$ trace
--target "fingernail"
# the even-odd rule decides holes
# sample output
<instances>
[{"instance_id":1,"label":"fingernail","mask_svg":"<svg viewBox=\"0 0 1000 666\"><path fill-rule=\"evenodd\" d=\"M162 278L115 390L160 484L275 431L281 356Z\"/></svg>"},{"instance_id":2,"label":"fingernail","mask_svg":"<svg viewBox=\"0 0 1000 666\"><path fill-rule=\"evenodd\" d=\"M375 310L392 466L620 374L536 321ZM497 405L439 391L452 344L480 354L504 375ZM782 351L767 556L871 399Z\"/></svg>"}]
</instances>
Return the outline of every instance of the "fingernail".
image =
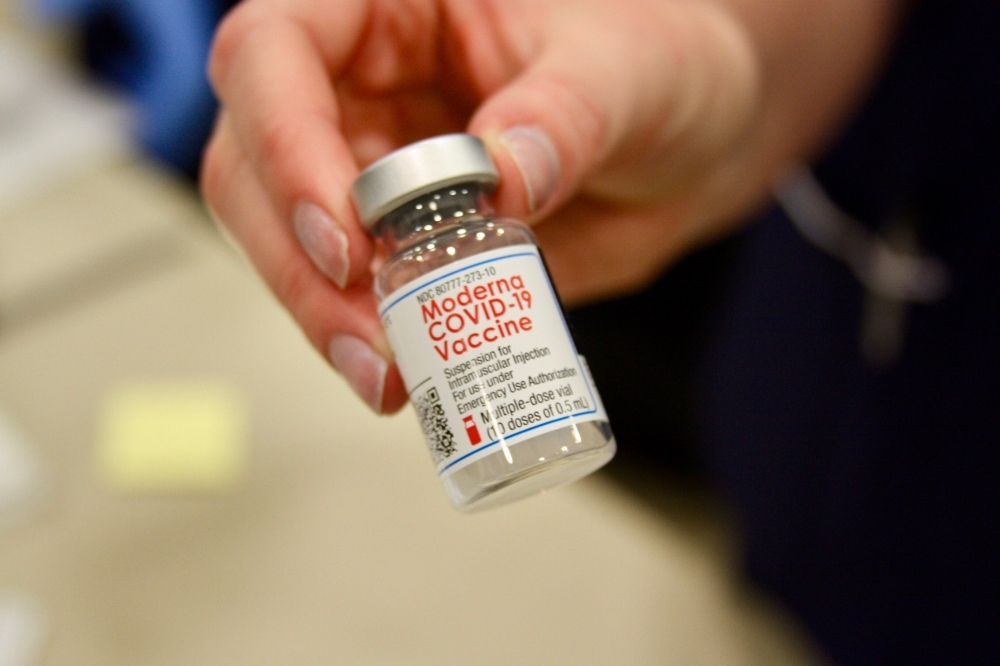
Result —
<instances>
[{"instance_id":1,"label":"fingernail","mask_svg":"<svg viewBox=\"0 0 1000 666\"><path fill-rule=\"evenodd\" d=\"M348 239L340 225L336 222L320 207L312 203L302 202L295 209L293 223L295 231L300 243L317 268L333 281L341 288L346 288L349 270Z\"/></svg>"},{"instance_id":2,"label":"fingernail","mask_svg":"<svg viewBox=\"0 0 1000 666\"><path fill-rule=\"evenodd\" d=\"M560 175L560 160L555 145L545 132L534 126L517 126L507 130L498 137L498 142L505 147L515 162L523 178L527 191L529 210L534 211L544 206L558 186Z\"/></svg>"},{"instance_id":3,"label":"fingernail","mask_svg":"<svg viewBox=\"0 0 1000 666\"><path fill-rule=\"evenodd\" d=\"M377 413L381 413L381 409L385 378L388 367L387 361L362 340L349 334L339 334L332 338L328 347L328 356L332 364L345 378L357 394Z\"/></svg>"}]
</instances>

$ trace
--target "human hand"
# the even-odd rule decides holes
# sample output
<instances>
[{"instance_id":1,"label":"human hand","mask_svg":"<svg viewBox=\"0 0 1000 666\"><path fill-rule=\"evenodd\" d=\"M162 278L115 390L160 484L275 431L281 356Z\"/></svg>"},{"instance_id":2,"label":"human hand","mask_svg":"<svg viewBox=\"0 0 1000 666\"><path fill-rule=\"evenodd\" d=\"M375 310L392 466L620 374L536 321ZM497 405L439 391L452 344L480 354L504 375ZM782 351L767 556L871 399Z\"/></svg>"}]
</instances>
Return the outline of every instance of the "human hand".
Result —
<instances>
[{"instance_id":1,"label":"human hand","mask_svg":"<svg viewBox=\"0 0 1000 666\"><path fill-rule=\"evenodd\" d=\"M498 212L534 223L561 295L574 302L639 288L686 248L717 233L765 192L779 160L764 165L750 147L759 145L760 75L757 52L738 19L712 2L527 0L380 2L376 0L246 0L224 21L217 35L209 73L223 106L203 167L203 186L208 203L312 341L375 411L393 412L407 400L382 330L371 289L372 243L358 223L347 192L359 169L387 152L418 139L449 132L469 131L485 139L502 177L495 199Z\"/></svg>"}]
</instances>

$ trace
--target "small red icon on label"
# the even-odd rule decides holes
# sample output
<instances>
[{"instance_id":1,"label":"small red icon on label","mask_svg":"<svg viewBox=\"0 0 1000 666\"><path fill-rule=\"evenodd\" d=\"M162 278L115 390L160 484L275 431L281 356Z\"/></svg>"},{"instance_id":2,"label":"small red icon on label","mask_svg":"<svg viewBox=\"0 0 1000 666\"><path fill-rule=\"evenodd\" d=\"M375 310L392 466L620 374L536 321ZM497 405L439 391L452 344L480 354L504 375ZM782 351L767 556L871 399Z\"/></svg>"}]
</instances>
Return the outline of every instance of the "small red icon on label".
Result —
<instances>
[{"instance_id":1,"label":"small red icon on label","mask_svg":"<svg viewBox=\"0 0 1000 666\"><path fill-rule=\"evenodd\" d=\"M463 418L463 423L465 424L465 428L471 444L474 446L482 442L480 433L472 415L468 415Z\"/></svg>"}]
</instances>

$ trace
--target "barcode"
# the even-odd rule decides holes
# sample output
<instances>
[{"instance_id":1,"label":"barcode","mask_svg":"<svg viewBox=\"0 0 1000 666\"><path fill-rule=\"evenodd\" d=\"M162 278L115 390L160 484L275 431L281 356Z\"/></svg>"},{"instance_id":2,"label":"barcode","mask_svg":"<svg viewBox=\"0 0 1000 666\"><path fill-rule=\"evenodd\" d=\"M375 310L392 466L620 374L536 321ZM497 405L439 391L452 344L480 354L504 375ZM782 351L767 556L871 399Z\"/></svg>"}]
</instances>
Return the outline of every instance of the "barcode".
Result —
<instances>
[{"instance_id":1,"label":"barcode","mask_svg":"<svg viewBox=\"0 0 1000 666\"><path fill-rule=\"evenodd\" d=\"M442 406L436 388L432 387L424 393L413 397L412 401L416 410L426 437L428 445L435 462L439 463L454 454L456 450L455 440Z\"/></svg>"}]
</instances>

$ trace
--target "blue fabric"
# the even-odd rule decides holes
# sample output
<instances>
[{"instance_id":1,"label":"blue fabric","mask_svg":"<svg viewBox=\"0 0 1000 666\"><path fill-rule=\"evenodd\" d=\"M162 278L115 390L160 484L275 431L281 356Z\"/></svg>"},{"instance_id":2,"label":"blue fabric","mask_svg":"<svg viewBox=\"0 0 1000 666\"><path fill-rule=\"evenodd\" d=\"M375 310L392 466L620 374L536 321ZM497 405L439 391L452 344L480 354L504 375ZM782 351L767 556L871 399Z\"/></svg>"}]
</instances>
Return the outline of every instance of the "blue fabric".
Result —
<instances>
[{"instance_id":1,"label":"blue fabric","mask_svg":"<svg viewBox=\"0 0 1000 666\"><path fill-rule=\"evenodd\" d=\"M863 290L844 265L808 245L779 210L769 211L747 235L732 292L716 334L706 374L704 423L713 465L739 514L751 575L786 600L837 664L1000 664L1000 596L995 535L1000 524L1000 32L1000 6L995 2L916 2L882 82L850 129L816 167L817 176L839 206L875 229L897 215L914 221L923 246L948 264L954 285L939 304L910 306L903 354L894 365L876 369L862 358L859 345Z\"/></svg>"},{"instance_id":2,"label":"blue fabric","mask_svg":"<svg viewBox=\"0 0 1000 666\"><path fill-rule=\"evenodd\" d=\"M190 170L197 166L204 137L207 133L215 112L215 102L206 77L206 63L215 23L221 11L221 5L207 0L36 0L37 7L42 16L55 21L80 21L99 12L112 13L135 47L131 52L115 54L113 60L103 64L112 80L124 86L136 103L138 111L138 139L154 155L182 169Z\"/></svg>"}]
</instances>

